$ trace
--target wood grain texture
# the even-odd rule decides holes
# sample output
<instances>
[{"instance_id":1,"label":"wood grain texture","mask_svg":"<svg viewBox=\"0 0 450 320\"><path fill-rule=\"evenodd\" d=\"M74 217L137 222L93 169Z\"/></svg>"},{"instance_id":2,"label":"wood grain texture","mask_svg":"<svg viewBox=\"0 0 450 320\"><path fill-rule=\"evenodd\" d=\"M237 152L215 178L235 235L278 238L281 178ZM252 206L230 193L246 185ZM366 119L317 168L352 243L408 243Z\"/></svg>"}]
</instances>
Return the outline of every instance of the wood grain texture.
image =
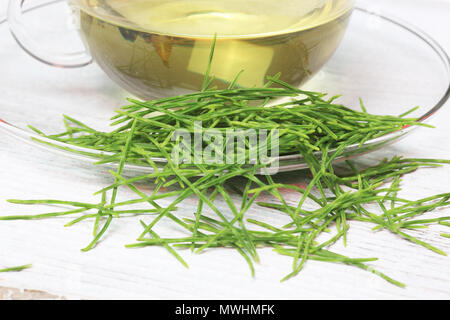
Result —
<instances>
[{"instance_id":1,"label":"wood grain texture","mask_svg":"<svg viewBox=\"0 0 450 320\"><path fill-rule=\"evenodd\" d=\"M60 300L65 299L42 291L23 289L24 290L13 288L0 287L0 300Z\"/></svg>"},{"instance_id":2,"label":"wood grain texture","mask_svg":"<svg viewBox=\"0 0 450 320\"><path fill-rule=\"evenodd\" d=\"M89 221L70 228L63 228L68 219L4 222L0 222L0 267L33 263L33 268L19 273L0 274L0 299L10 298L39 299L79 298L88 299L109 298L138 299L355 299L450 299L450 259L433 253L385 231L373 232L367 224L352 223L346 249L339 242L333 249L353 257L379 257L372 266L407 284L405 289L394 287L373 274L346 266L309 261L301 275L287 282L280 283L280 279L290 271L291 260L266 250L261 250L261 263L256 266L256 277L252 279L244 260L234 251L223 249L208 251L197 256L187 251L181 253L191 267L187 270L162 248L150 248L135 250L125 249L124 245L133 242L141 229L136 219L130 218L114 222L104 240L94 251L85 254L79 250L90 242L92 225ZM41 212L47 208L30 208L8 204L3 200L11 198L27 199L40 198L68 199L89 202L99 201L91 194L112 181L105 169L96 168L87 163L44 151L2 134L0 142L0 215ZM361 161L371 162L395 154L413 157L450 158L450 104L446 105L432 121L438 129L417 131L404 140L386 149L363 157ZM411 0L376 1L381 8L416 24L436 38L450 52L450 46L448 13L450 9L449 1ZM434 169L424 169L405 178L402 196L414 198L450 191L450 166ZM450 241L439 236L446 228L437 226L424 231L416 231L415 235L450 253ZM254 208L248 213L251 218L261 217L276 224L282 224L284 220L261 208ZM195 201L184 203L178 214L191 218L195 208ZM181 231L169 223L162 223L158 229L161 234L176 234ZM292 173L282 179L301 181L304 177L302 173ZM431 218L450 214L450 207L430 214ZM120 199L130 198L131 192L125 191L118 194Z\"/></svg>"}]
</instances>

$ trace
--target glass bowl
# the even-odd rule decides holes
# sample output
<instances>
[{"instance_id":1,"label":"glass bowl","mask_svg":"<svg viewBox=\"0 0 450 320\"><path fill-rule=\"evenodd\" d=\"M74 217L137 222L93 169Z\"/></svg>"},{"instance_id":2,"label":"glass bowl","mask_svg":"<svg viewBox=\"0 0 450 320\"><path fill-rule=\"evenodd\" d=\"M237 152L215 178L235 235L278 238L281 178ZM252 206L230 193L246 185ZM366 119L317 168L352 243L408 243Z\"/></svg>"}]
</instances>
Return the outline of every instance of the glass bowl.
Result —
<instances>
[{"instance_id":1,"label":"glass bowl","mask_svg":"<svg viewBox=\"0 0 450 320\"><path fill-rule=\"evenodd\" d=\"M398 115L416 106L421 108L412 115L424 123L444 105L450 96L450 60L444 50L430 37L413 26L394 18L362 8L355 8L349 27L340 46L334 55L318 74L304 85L302 89L343 95L337 102L359 110L359 98L363 99L369 113ZM61 148L50 147L31 138L43 139L28 129L26 125L32 125L48 134L60 132L64 129L62 115L67 114L99 130L110 130L109 119L120 106L126 104L125 98L130 95L111 81L96 64L80 69L59 69L39 63L22 51L10 34L5 19L0 16L0 69L2 73L0 80L0 130L40 147L86 161L96 161L100 152L50 141ZM410 127L367 142L362 146L349 146L343 155L334 161L340 161L373 151L400 139L416 127ZM61 1L53 1L38 5L40 9L37 13L35 7L26 8L27 20L41 27L46 15L51 20L59 6L64 5ZM307 167L300 155L280 156L280 171L298 170ZM126 170L148 172L153 168L143 166L127 165ZM86 152L86 155L74 154L65 148ZM49 47L56 42L49 36ZM153 159L163 165L164 159ZM78 36L74 30L74 40ZM77 45L75 40L70 46Z\"/></svg>"}]
</instances>

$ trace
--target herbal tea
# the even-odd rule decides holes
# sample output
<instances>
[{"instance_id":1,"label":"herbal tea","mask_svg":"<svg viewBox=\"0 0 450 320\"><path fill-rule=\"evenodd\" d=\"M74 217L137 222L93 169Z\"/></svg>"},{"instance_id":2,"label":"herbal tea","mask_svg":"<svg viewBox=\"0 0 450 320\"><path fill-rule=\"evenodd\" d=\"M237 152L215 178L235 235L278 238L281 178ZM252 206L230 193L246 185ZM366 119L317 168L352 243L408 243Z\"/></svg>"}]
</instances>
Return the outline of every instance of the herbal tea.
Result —
<instances>
[{"instance_id":1,"label":"herbal tea","mask_svg":"<svg viewBox=\"0 0 450 320\"><path fill-rule=\"evenodd\" d=\"M262 86L267 75L274 75L281 72L281 80L297 87L323 66L336 49L345 31L353 5L353 0L171 0L72 0L80 9L80 29L84 40L97 63L120 85L141 98L162 97L201 89L206 69L213 36L217 34L217 40L211 74L215 79L212 85L221 88L227 87L240 72L244 71L236 82L236 86L245 87Z\"/></svg>"}]
</instances>

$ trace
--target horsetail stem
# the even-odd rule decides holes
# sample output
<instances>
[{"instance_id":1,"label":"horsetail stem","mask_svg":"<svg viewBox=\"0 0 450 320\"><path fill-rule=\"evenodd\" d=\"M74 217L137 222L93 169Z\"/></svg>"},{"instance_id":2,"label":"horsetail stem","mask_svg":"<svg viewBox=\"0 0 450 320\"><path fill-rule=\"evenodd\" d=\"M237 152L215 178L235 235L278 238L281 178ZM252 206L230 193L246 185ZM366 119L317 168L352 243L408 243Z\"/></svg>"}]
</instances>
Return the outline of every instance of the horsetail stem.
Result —
<instances>
[{"instance_id":1,"label":"horsetail stem","mask_svg":"<svg viewBox=\"0 0 450 320\"><path fill-rule=\"evenodd\" d=\"M354 163L348 161L346 167L351 174L339 174L333 165L335 160L346 155L346 150L351 147L364 147L367 141L413 126L432 127L407 117L416 107L398 116L370 114L360 99L360 112L336 103L337 96L326 99L326 94L301 90L280 80L279 75L268 77L266 86L258 88L242 88L237 86L238 75L226 89L211 88L211 65L214 55L214 39L201 92L193 93L149 101L132 99L111 118L112 132L100 132L67 115L63 117L65 132L48 135L30 125L31 130L43 138L32 138L41 143L68 151L97 158L98 164L118 163L117 171L111 171L114 182L98 191L102 198L99 204L56 200L8 200L13 204L65 206L70 210L34 215L2 216L0 220L25 220L50 218L75 214L83 214L65 225L70 226L94 218L94 240L82 251L89 251L97 245L115 218L130 215L153 215L151 222L140 221L144 230L128 248L162 246L184 266L188 265L174 248L188 248L197 253L207 249L221 247L233 248L244 258L254 276L254 262L259 262L258 249L266 246L283 255L293 258L292 272L281 280L286 280L298 274L308 260L348 264L373 273L399 287L405 286L367 264L377 258L351 258L328 251L329 247L341 239L347 244L351 222L356 221L375 224L374 229L386 229L401 237L440 254L445 252L404 232L434 224L449 226L450 217L417 219L431 210L450 205L450 194L443 194L416 200L403 199L397 195L401 188L401 177L424 167L438 167L450 161L434 159L406 159L395 157L364 169L358 169ZM262 143L266 146L278 146L280 155L301 155L308 167L312 177L306 187L280 182L278 178L257 176L258 172L267 173L268 165L259 163L250 165L222 163L175 164L172 154L177 145L173 138L177 129L194 135L198 132L197 121L202 121L201 134L213 129L221 134L233 129L242 133L265 130L279 132L278 144L270 136ZM255 219L246 218L255 203L260 207L268 208L267 212L286 216L291 222L281 227ZM153 228L164 218L181 227L189 236L177 238L166 238L158 235ZM184 200L195 197L198 202L192 219L179 218L173 213ZM146 166L154 172L128 178L122 176L127 164ZM117 201L118 190L127 186L139 198ZM244 138L246 143L241 149L247 161L252 150L249 139ZM155 186L151 195L138 189L138 182ZM296 194L295 204L284 195L283 188ZM317 239L324 232L330 233L330 239L319 244ZM216 203L218 196L227 205L227 209L220 209ZM185 143L195 161L195 145ZM150 209L128 209L135 204L150 206ZM378 204L379 212L369 211L370 204ZM163 199L171 203L164 208L156 202ZM217 146L214 151L223 157L225 149ZM272 200L257 201L265 194L271 195ZM200 141L201 147L210 147L212 142ZM25 266L0 271L17 271ZM108 218L100 229L100 222L103 217ZM111 193L110 202L106 202L106 193ZM226 189L230 187L237 195L230 194ZM286 103L279 98L288 98ZM442 237L450 237L445 232ZM163 190L170 187L175 190Z\"/></svg>"}]
</instances>

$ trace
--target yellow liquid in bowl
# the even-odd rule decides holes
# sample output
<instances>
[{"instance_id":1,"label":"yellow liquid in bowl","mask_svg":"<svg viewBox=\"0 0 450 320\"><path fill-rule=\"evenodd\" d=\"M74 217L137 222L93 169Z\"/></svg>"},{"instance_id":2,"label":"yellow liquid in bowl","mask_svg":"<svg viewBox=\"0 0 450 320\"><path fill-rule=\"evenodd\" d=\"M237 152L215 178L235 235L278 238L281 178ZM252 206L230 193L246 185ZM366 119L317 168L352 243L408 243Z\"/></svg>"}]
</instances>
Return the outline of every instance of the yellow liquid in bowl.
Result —
<instances>
[{"instance_id":1,"label":"yellow liquid in bowl","mask_svg":"<svg viewBox=\"0 0 450 320\"><path fill-rule=\"evenodd\" d=\"M77 0L77 5L80 9L80 27L83 38L94 58L110 77L132 93L144 99L163 97L201 89L208 61L212 39L217 33L217 40L211 74L215 79L212 85L225 89L239 72L243 71L236 85L243 87L263 86L267 77L281 72L281 79L297 87L322 67L338 46L346 29L353 5L353 1L339 0L227 0L172 0Z\"/></svg>"}]
</instances>

